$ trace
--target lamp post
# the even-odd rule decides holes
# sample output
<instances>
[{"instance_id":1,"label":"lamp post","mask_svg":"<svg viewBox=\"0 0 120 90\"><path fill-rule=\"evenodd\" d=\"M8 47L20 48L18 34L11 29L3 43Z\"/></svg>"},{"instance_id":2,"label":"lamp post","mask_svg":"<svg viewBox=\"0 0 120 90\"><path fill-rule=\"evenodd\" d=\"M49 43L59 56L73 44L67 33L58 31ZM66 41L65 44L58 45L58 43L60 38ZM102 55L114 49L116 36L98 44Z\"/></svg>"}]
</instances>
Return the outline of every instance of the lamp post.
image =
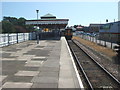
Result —
<instances>
[{"instance_id":1,"label":"lamp post","mask_svg":"<svg viewBox=\"0 0 120 90\"><path fill-rule=\"evenodd\" d=\"M105 38L104 45L106 48L106 40ZM108 20L107 18L106 21L106 25L108 21Z\"/></svg>"},{"instance_id":2,"label":"lamp post","mask_svg":"<svg viewBox=\"0 0 120 90\"><path fill-rule=\"evenodd\" d=\"M38 25L38 20L37 22L37 44L39 44L39 33L38 28L39 30ZM38 14L39 10L36 10L37 14L37 21L38 19Z\"/></svg>"}]
</instances>

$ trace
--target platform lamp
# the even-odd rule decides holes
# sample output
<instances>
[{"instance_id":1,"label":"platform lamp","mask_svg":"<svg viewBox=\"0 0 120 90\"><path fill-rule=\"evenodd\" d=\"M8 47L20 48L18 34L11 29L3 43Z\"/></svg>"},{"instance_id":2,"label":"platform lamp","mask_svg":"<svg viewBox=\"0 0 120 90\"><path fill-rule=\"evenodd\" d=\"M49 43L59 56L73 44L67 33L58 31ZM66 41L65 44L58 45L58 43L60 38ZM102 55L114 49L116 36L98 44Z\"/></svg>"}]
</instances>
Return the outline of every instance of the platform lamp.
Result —
<instances>
[{"instance_id":1,"label":"platform lamp","mask_svg":"<svg viewBox=\"0 0 120 90\"><path fill-rule=\"evenodd\" d=\"M38 20L37 22L37 44L39 44L39 36L38 25ZM37 14L37 21L38 19L38 14L39 10L36 10Z\"/></svg>"},{"instance_id":2,"label":"platform lamp","mask_svg":"<svg viewBox=\"0 0 120 90\"><path fill-rule=\"evenodd\" d=\"M106 47L106 39L104 42L104 46ZM108 20L107 18L106 21L106 25L108 21Z\"/></svg>"},{"instance_id":3,"label":"platform lamp","mask_svg":"<svg viewBox=\"0 0 120 90\"><path fill-rule=\"evenodd\" d=\"M108 21L108 19L106 19L106 24Z\"/></svg>"}]
</instances>

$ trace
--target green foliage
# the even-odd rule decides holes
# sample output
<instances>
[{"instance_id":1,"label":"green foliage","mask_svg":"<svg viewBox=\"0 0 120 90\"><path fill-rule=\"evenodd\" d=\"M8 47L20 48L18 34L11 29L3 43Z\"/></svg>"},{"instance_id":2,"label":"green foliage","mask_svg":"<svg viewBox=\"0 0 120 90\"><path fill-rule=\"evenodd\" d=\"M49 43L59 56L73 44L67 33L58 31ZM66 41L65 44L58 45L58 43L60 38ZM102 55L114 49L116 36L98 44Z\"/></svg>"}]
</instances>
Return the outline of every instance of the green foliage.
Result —
<instances>
[{"instance_id":1,"label":"green foliage","mask_svg":"<svg viewBox=\"0 0 120 90\"><path fill-rule=\"evenodd\" d=\"M26 25L26 29L30 31L29 32L35 31L34 30L34 25Z\"/></svg>"},{"instance_id":2,"label":"green foliage","mask_svg":"<svg viewBox=\"0 0 120 90\"><path fill-rule=\"evenodd\" d=\"M78 25L74 25L74 28L78 27Z\"/></svg>"},{"instance_id":3,"label":"green foliage","mask_svg":"<svg viewBox=\"0 0 120 90\"><path fill-rule=\"evenodd\" d=\"M18 21L17 19L18 25L25 27L25 20L27 19L21 17L20 19L19 17Z\"/></svg>"},{"instance_id":4,"label":"green foliage","mask_svg":"<svg viewBox=\"0 0 120 90\"><path fill-rule=\"evenodd\" d=\"M20 33L26 32L30 32L34 30L33 26L34 27L35 26L29 25L25 25L25 23L26 19L22 17L18 19L14 17L3 17L2 24L2 33L15 33L20 32L18 33L22 32Z\"/></svg>"},{"instance_id":5,"label":"green foliage","mask_svg":"<svg viewBox=\"0 0 120 90\"><path fill-rule=\"evenodd\" d=\"M8 21L2 21L2 33L11 33L15 32L15 29L13 24Z\"/></svg>"},{"instance_id":6,"label":"green foliage","mask_svg":"<svg viewBox=\"0 0 120 90\"><path fill-rule=\"evenodd\" d=\"M17 19L18 18L12 17L3 17L3 21L8 21L14 25L17 25L18 24Z\"/></svg>"}]
</instances>

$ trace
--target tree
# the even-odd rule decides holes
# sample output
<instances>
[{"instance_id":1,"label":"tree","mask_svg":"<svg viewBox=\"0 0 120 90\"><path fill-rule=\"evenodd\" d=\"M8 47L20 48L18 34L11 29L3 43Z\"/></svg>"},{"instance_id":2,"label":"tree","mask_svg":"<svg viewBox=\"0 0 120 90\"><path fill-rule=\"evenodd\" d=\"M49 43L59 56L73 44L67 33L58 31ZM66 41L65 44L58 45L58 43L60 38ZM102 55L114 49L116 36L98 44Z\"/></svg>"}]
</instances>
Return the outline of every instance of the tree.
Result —
<instances>
[{"instance_id":1,"label":"tree","mask_svg":"<svg viewBox=\"0 0 120 90\"><path fill-rule=\"evenodd\" d=\"M17 25L18 24L17 19L18 18L12 17L5 17L4 15L3 20L4 21L8 21L12 23L13 25Z\"/></svg>"},{"instance_id":2,"label":"tree","mask_svg":"<svg viewBox=\"0 0 120 90\"><path fill-rule=\"evenodd\" d=\"M34 26L32 25L26 25L25 23L26 19L22 17L18 19L14 17L3 17L2 24L3 24L2 27L3 33L9 33L7 32L12 33L16 33L21 32L19 33L28 32L32 32L34 30Z\"/></svg>"},{"instance_id":3,"label":"tree","mask_svg":"<svg viewBox=\"0 0 120 90\"><path fill-rule=\"evenodd\" d=\"M32 25L26 25L27 32L31 32L34 31L34 26Z\"/></svg>"},{"instance_id":4,"label":"tree","mask_svg":"<svg viewBox=\"0 0 120 90\"><path fill-rule=\"evenodd\" d=\"M25 27L25 21L26 19L21 17L21 18L18 19L18 25Z\"/></svg>"},{"instance_id":5,"label":"tree","mask_svg":"<svg viewBox=\"0 0 120 90\"><path fill-rule=\"evenodd\" d=\"M78 25L74 25L74 28L78 27Z\"/></svg>"},{"instance_id":6,"label":"tree","mask_svg":"<svg viewBox=\"0 0 120 90\"><path fill-rule=\"evenodd\" d=\"M7 21L2 21L2 33L11 33L16 31L13 24L11 22Z\"/></svg>"}]
</instances>

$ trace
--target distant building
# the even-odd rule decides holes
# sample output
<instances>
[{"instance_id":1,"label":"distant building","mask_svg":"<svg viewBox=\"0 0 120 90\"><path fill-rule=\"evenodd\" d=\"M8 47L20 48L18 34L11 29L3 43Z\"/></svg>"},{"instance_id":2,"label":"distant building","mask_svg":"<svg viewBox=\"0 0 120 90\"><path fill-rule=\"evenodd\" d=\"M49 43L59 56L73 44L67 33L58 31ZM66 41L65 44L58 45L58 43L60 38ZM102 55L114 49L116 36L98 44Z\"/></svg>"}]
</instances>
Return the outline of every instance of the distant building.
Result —
<instances>
[{"instance_id":1,"label":"distant building","mask_svg":"<svg viewBox=\"0 0 120 90\"><path fill-rule=\"evenodd\" d=\"M83 26L79 25L76 27L76 31L84 32L89 33L90 33L89 27L87 26Z\"/></svg>"},{"instance_id":2,"label":"distant building","mask_svg":"<svg viewBox=\"0 0 120 90\"><path fill-rule=\"evenodd\" d=\"M114 42L115 43L120 42L120 21L116 21L118 22L113 22L105 24L101 27L99 31L100 33L100 34L99 37L100 35L99 39L105 40L110 42Z\"/></svg>"},{"instance_id":3,"label":"distant building","mask_svg":"<svg viewBox=\"0 0 120 90\"><path fill-rule=\"evenodd\" d=\"M90 24L89 27L90 32L93 33L98 33L100 29L100 27L104 25L105 24Z\"/></svg>"},{"instance_id":4,"label":"distant building","mask_svg":"<svg viewBox=\"0 0 120 90\"><path fill-rule=\"evenodd\" d=\"M69 19L57 19L56 16L52 16L54 15L47 13L49 14L47 14L43 16L42 15L40 19L30 20L26 20L25 24L26 22L26 25L34 25L32 26L36 27L36 31L34 30L32 31L36 32L36 36L35 34L34 37L35 40L38 34L39 38L44 38L55 37L60 36L61 30L61 29L65 29L66 25L67 26Z\"/></svg>"},{"instance_id":5,"label":"distant building","mask_svg":"<svg viewBox=\"0 0 120 90\"><path fill-rule=\"evenodd\" d=\"M78 31L83 31L83 26L79 25L76 27L77 32Z\"/></svg>"},{"instance_id":6,"label":"distant building","mask_svg":"<svg viewBox=\"0 0 120 90\"><path fill-rule=\"evenodd\" d=\"M58 30L56 29L63 29L67 26L69 19L57 19L56 16L52 16L54 15L47 13L49 14L47 14L43 16L41 16L41 19L35 20L26 20L25 24L26 22L26 25L30 25L39 26L39 27L44 29L45 28Z\"/></svg>"},{"instance_id":7,"label":"distant building","mask_svg":"<svg viewBox=\"0 0 120 90\"><path fill-rule=\"evenodd\" d=\"M88 26L84 26L83 29L84 32L89 33L90 33L90 30Z\"/></svg>"}]
</instances>

